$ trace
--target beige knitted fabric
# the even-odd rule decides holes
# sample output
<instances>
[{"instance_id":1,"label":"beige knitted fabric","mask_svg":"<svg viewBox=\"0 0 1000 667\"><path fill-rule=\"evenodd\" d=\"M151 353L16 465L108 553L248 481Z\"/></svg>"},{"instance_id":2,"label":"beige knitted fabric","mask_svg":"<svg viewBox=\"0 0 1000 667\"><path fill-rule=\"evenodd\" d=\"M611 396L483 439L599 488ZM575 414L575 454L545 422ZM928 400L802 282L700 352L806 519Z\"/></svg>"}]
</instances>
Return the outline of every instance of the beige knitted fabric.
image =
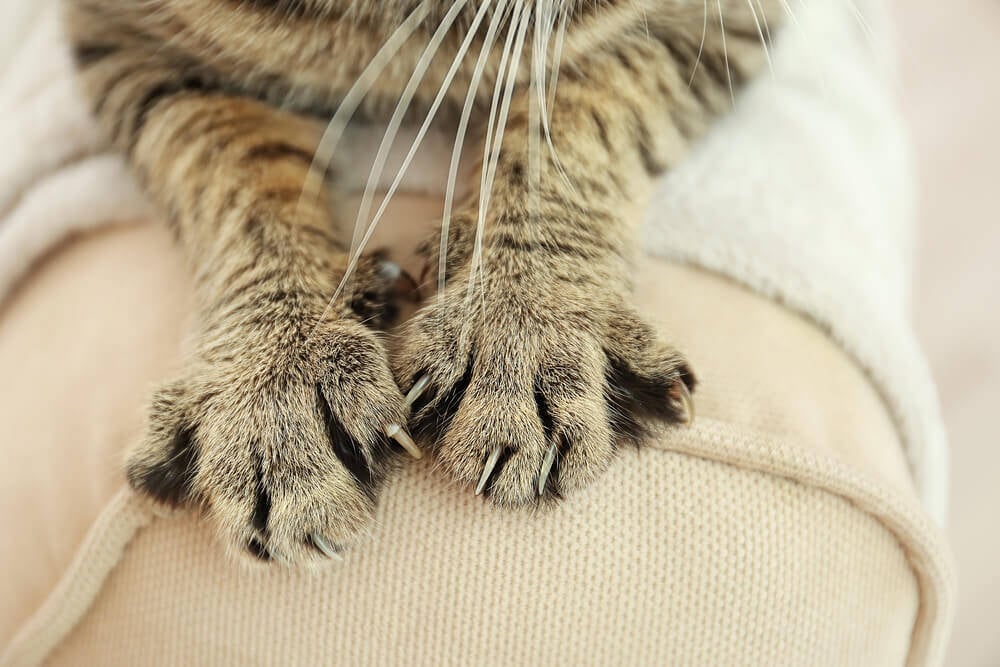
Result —
<instances>
[{"instance_id":1,"label":"beige knitted fabric","mask_svg":"<svg viewBox=\"0 0 1000 667\"><path fill-rule=\"evenodd\" d=\"M677 453L658 451L627 455L600 484L561 512L526 520L502 516L418 466L408 471L383 503L377 538L351 553L347 562L319 575L235 572L203 525L189 519L159 521L139 535L86 618L53 655L49 665L395 665L666 664L719 665L903 665L919 605L919 587L892 532L839 497L791 481Z\"/></svg>"},{"instance_id":2,"label":"beige knitted fabric","mask_svg":"<svg viewBox=\"0 0 1000 667\"><path fill-rule=\"evenodd\" d=\"M702 376L698 421L693 430L665 432L652 449L628 451L594 487L571 497L556 511L533 515L497 513L424 463L411 466L386 490L371 537L350 552L345 562L311 574L234 567L203 523L185 515L154 520L143 504L123 494L110 504L46 601L17 611L21 628L0 659L2 665L480 664L941 665L955 595L948 551L918 502L891 419L863 372L813 325L719 277L649 259L638 274L641 305L686 349ZM101 433L132 433L146 387L178 350L169 333L178 331L188 289L181 264L163 258L171 252L164 230L151 226L109 232L57 258L0 315L0 346L30 336L58 362L64 345L95 345L103 329L124 356L103 354L91 361L104 371L102 383L86 387L66 376L84 406L105 393L117 397L104 414L119 424L101 424ZM114 455L107 438L81 432L73 438L74 456L48 460L50 486L24 491L53 497L71 480ZM17 513L9 530L23 545L41 523L60 533L79 529L58 525L64 511L54 505L49 514ZM11 587L39 568L34 552L13 550L4 564ZM40 370L36 359L13 354L4 360L15 381L28 388ZM35 389L12 396L1 409L10 424L38 400ZM47 408L85 424L74 403L61 399ZM16 455L27 464L35 450L31 432L22 432ZM434 215L413 201L401 201L409 218ZM103 326L80 327L75 309L84 309ZM72 550L52 557L69 563Z\"/></svg>"}]
</instances>

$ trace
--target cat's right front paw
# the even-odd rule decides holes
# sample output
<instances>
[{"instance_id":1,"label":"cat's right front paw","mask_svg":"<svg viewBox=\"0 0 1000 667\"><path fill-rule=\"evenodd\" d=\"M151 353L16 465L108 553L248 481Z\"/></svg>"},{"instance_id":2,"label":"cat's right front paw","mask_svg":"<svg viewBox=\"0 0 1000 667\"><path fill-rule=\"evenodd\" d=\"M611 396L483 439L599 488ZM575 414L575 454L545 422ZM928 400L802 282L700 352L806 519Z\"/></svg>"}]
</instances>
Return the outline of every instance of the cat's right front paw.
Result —
<instances>
[{"instance_id":1,"label":"cat's right front paw","mask_svg":"<svg viewBox=\"0 0 1000 667\"><path fill-rule=\"evenodd\" d=\"M607 468L622 445L643 445L661 424L690 424L694 417L695 376L685 358L665 342L628 302L627 295L612 284L554 280L546 269L516 269L497 264L485 269L487 277L474 291L460 281L450 286L408 322L392 357L399 383L408 388L407 404L412 406L411 420L416 436L433 448L442 469L504 509L538 506L585 487Z\"/></svg>"},{"instance_id":2,"label":"cat's right front paw","mask_svg":"<svg viewBox=\"0 0 1000 667\"><path fill-rule=\"evenodd\" d=\"M148 436L127 460L128 480L134 489L171 506L198 505L206 509L231 547L260 559L292 564L339 557L341 552L369 524L379 489L403 445L418 457L419 452L402 429L406 417L401 394L389 370L384 349L375 334L356 322L344 321L278 344L262 336L225 355L195 362L184 379L159 391L153 400Z\"/></svg>"}]
</instances>

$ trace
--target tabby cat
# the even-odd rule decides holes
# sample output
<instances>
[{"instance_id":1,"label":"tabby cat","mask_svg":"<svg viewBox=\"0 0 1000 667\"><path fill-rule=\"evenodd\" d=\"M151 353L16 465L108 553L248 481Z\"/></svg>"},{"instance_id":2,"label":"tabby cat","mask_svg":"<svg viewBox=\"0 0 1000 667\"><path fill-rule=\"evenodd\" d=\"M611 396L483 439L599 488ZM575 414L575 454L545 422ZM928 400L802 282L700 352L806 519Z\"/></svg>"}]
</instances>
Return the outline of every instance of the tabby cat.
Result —
<instances>
[{"instance_id":1,"label":"tabby cat","mask_svg":"<svg viewBox=\"0 0 1000 667\"><path fill-rule=\"evenodd\" d=\"M127 460L128 479L135 489L167 504L204 507L230 545L264 560L297 563L338 557L371 519L380 487L404 451L421 456L408 428L450 474L504 508L532 506L563 496L595 479L623 443L640 443L652 424L689 422L695 377L683 358L661 340L632 305L630 276L635 223L655 179L677 163L762 62L784 0L494 0L65 0L65 15L83 88L107 137L126 157L190 261L200 317L196 351L182 376L154 395L147 439ZM419 120L435 110L440 123L483 147L472 190L421 249L443 288L390 342L378 330L390 323L404 276L378 253L356 255L338 220L337 178L319 158L331 117L350 102L367 119L383 122L402 111Z\"/></svg>"}]
</instances>

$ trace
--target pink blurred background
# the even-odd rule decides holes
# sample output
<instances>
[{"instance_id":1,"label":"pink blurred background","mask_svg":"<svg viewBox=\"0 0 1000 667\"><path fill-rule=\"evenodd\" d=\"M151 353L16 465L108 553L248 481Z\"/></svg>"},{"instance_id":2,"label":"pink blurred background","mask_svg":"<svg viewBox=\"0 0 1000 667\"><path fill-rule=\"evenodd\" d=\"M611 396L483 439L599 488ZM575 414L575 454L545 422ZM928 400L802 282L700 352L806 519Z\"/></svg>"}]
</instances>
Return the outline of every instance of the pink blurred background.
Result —
<instances>
[{"instance_id":1,"label":"pink blurred background","mask_svg":"<svg viewBox=\"0 0 1000 667\"><path fill-rule=\"evenodd\" d=\"M953 472L949 534L958 561L960 601L948 665L983 667L1000 665L998 610L1000 603L1000 536L996 511L1000 510L1000 321L1000 217L996 202L1000 184L1000 7L996 0L893 0L898 25L903 105L913 133L921 180L921 222L915 298L915 322L938 382L952 449Z\"/></svg>"}]
</instances>

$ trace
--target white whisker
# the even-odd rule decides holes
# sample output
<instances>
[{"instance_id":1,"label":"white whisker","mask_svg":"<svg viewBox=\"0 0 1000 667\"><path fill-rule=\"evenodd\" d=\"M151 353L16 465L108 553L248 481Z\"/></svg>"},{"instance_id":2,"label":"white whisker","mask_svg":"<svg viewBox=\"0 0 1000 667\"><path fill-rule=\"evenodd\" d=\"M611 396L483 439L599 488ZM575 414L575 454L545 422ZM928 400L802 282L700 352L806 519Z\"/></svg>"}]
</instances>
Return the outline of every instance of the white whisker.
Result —
<instances>
[{"instance_id":1,"label":"white whisker","mask_svg":"<svg viewBox=\"0 0 1000 667\"><path fill-rule=\"evenodd\" d=\"M553 60L554 64L550 76L548 98L548 108L551 109L555 106L555 98L561 69L564 46L570 12L563 1L563 6L560 8L561 16L559 27L556 33L556 40L553 55Z\"/></svg>"},{"instance_id":2,"label":"white whisker","mask_svg":"<svg viewBox=\"0 0 1000 667\"><path fill-rule=\"evenodd\" d=\"M547 5L540 0L536 3L535 14L535 25L528 93L528 216L536 215L540 208L540 195L542 166L541 161L541 142L542 126L548 126L547 119L542 116L545 112L545 90L540 81L545 79L544 72L547 41L545 30L545 18L543 14Z\"/></svg>"},{"instance_id":3,"label":"white whisker","mask_svg":"<svg viewBox=\"0 0 1000 667\"><path fill-rule=\"evenodd\" d=\"M853 0L844 0L850 9L854 17L864 33L870 47L874 50L878 50L878 42L870 25L864 15L857 6Z\"/></svg>"},{"instance_id":4,"label":"white whisker","mask_svg":"<svg viewBox=\"0 0 1000 667\"><path fill-rule=\"evenodd\" d=\"M688 83L689 89L693 84L694 80L702 61L706 44L709 18L708 0L703 0L703 30L698 53Z\"/></svg>"},{"instance_id":5,"label":"white whisker","mask_svg":"<svg viewBox=\"0 0 1000 667\"><path fill-rule=\"evenodd\" d=\"M783 7L786 15L792 22L796 27L799 27L798 19L792 8L788 2L788 0L780 0Z\"/></svg>"},{"instance_id":6,"label":"white whisker","mask_svg":"<svg viewBox=\"0 0 1000 667\"><path fill-rule=\"evenodd\" d=\"M486 145L486 159L481 180L480 202L475 243L469 277L469 296L471 297L477 274L481 268L486 217L490 201L503 138L509 113L527 31L531 21L530 10L522 13L515 43L508 67L506 86L495 123L495 134L492 138L492 146ZM518 0L518 6L523 9L523 0ZM512 34L517 24L512 22L511 29ZM495 96L494 104L498 101Z\"/></svg>"},{"instance_id":7,"label":"white whisker","mask_svg":"<svg viewBox=\"0 0 1000 667\"><path fill-rule=\"evenodd\" d=\"M721 0L716 0L717 4L721 37L722 46L723 46L724 57L728 86L733 105L735 105L735 92L733 83L728 50L728 45L726 37L726 31Z\"/></svg>"},{"instance_id":8,"label":"white whisker","mask_svg":"<svg viewBox=\"0 0 1000 667\"><path fill-rule=\"evenodd\" d=\"M769 44L773 42L770 23L768 20L766 11L764 5L763 0L751 0L755 3L760 14L766 36L767 41Z\"/></svg>"},{"instance_id":9,"label":"white whisker","mask_svg":"<svg viewBox=\"0 0 1000 667\"><path fill-rule=\"evenodd\" d=\"M432 36L417 62L413 72L402 93L395 109L389 120L381 143L370 171L355 223L355 236L352 242L353 257L351 267L355 266L374 231L374 226L370 225L359 244L356 236L364 226L364 221L370 219L374 202L374 196L397 136L405 120L406 115L440 46L469 0L455 0ZM353 269L349 268L344 280L345 282Z\"/></svg>"},{"instance_id":10,"label":"white whisker","mask_svg":"<svg viewBox=\"0 0 1000 667\"><path fill-rule=\"evenodd\" d=\"M429 13L432 0L424 0L406 19L396 30L371 60L345 96L319 143L299 200L299 207L307 196L318 197L325 184L326 176L335 151L350 121L375 82L385 69L402 46L413 34Z\"/></svg>"},{"instance_id":11,"label":"white whisker","mask_svg":"<svg viewBox=\"0 0 1000 667\"><path fill-rule=\"evenodd\" d=\"M498 109L501 101L501 94L504 89L505 75L508 69L510 60L514 49L518 31L517 27L521 24L522 18L526 14L524 4L525 0L516 0L511 21L494 84L494 93L488 118L488 123L485 138L485 151L481 176L480 197L482 198L485 185L491 151L497 120Z\"/></svg>"},{"instance_id":12,"label":"white whisker","mask_svg":"<svg viewBox=\"0 0 1000 667\"><path fill-rule=\"evenodd\" d=\"M537 48L541 55L536 57L540 62L536 69L539 81L537 88L543 130L547 146L555 167L564 182L571 192L576 193L576 189L556 150L551 129L551 114L555 104L556 90L561 63L563 46L569 13L565 6L561 6L555 15L548 16L545 21L546 31L543 40L544 44ZM561 12L563 17L560 23L553 58L553 64L549 82L548 95L541 83L544 78L544 73L547 61L548 47L555 24L556 16Z\"/></svg>"},{"instance_id":13,"label":"white whisker","mask_svg":"<svg viewBox=\"0 0 1000 667\"><path fill-rule=\"evenodd\" d=\"M471 80L462 112L453 149L447 182L441 231L441 238L439 252L438 293L443 296L446 279L448 245L459 167L466 137L480 82L507 9L509 0L500 0L488 29Z\"/></svg>"},{"instance_id":14,"label":"white whisker","mask_svg":"<svg viewBox=\"0 0 1000 667\"><path fill-rule=\"evenodd\" d=\"M364 219L370 216L373 205L374 193L389 156L390 151L415 94L440 46L460 13L469 0L455 0L418 60L414 71L404 90L393 114L389 122L366 185L355 226L356 233L362 226ZM325 319L326 314L342 293L358 264L365 248L376 230L374 225L370 225L355 249L352 242L352 256L344 275L320 320Z\"/></svg>"},{"instance_id":15,"label":"white whisker","mask_svg":"<svg viewBox=\"0 0 1000 667\"><path fill-rule=\"evenodd\" d=\"M387 191L378 210L369 223L370 227L374 228L382 218L413 160L450 88L456 74L463 63L466 55L490 6L488 2L484 2L474 18L466 36L454 58L451 66L414 140L408 153L404 159L393 182Z\"/></svg>"},{"instance_id":16,"label":"white whisker","mask_svg":"<svg viewBox=\"0 0 1000 667\"><path fill-rule=\"evenodd\" d=\"M771 54L769 48L760 19L754 6L754 0L747 0L747 3L753 17L760 40L763 48L770 73L773 79L775 75Z\"/></svg>"}]
</instances>

